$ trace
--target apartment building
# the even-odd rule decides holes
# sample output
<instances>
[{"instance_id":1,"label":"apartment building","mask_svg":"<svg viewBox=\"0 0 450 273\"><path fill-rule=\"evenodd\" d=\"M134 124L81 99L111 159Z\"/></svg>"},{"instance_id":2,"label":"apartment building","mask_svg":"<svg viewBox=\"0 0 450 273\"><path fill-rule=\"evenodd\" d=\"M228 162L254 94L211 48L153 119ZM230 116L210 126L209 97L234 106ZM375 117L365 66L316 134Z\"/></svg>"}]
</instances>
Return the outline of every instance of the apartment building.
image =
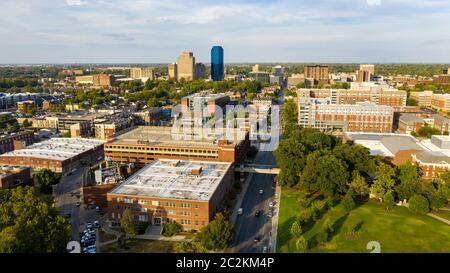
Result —
<instances>
[{"instance_id":1,"label":"apartment building","mask_svg":"<svg viewBox=\"0 0 450 273\"><path fill-rule=\"evenodd\" d=\"M119 133L133 126L132 120L129 118L116 118L114 119L101 121L95 123L95 137L96 139L107 140L111 139L114 135Z\"/></svg>"},{"instance_id":2,"label":"apartment building","mask_svg":"<svg viewBox=\"0 0 450 273\"><path fill-rule=\"evenodd\" d=\"M197 160L220 162L243 162L250 147L249 135L248 132L240 128L217 128L212 130L208 129L198 128L194 130L187 130L173 131L171 127L138 126L133 129L115 137L109 142L105 144L105 158L108 158L115 162L132 163L139 165L143 165L151 163L154 159L174 159Z\"/></svg>"},{"instance_id":3,"label":"apartment building","mask_svg":"<svg viewBox=\"0 0 450 273\"><path fill-rule=\"evenodd\" d=\"M431 99L431 107L436 110L438 111L445 112L450 112L450 94L433 94L432 98Z\"/></svg>"},{"instance_id":4,"label":"apartment building","mask_svg":"<svg viewBox=\"0 0 450 273\"><path fill-rule=\"evenodd\" d=\"M136 79L147 78L151 80L154 80L155 78L155 74L153 69L149 67L146 68L134 67L130 69L130 76L132 79Z\"/></svg>"},{"instance_id":5,"label":"apartment building","mask_svg":"<svg viewBox=\"0 0 450 273\"><path fill-rule=\"evenodd\" d=\"M198 230L209 223L222 206L223 200L231 188L234 178L234 171L231 163L197 161L189 160L156 160L143 168L120 185L107 194L108 208L108 217L110 221L120 223L120 217L125 209L130 209L136 221L145 222L158 226L174 221L182 225L184 230Z\"/></svg>"},{"instance_id":6,"label":"apartment building","mask_svg":"<svg viewBox=\"0 0 450 273\"><path fill-rule=\"evenodd\" d=\"M420 92L411 92L410 94L410 98L418 102L418 105L422 107L430 107L431 105L432 98L433 94L433 91L424 91Z\"/></svg>"},{"instance_id":7,"label":"apartment building","mask_svg":"<svg viewBox=\"0 0 450 273\"><path fill-rule=\"evenodd\" d=\"M379 105L368 103L344 104L334 104L330 103L330 99L319 99L304 97L298 97L299 121L299 126L315 128L325 131L339 130L345 132L392 132L393 116L394 110L391 106Z\"/></svg>"},{"instance_id":8,"label":"apartment building","mask_svg":"<svg viewBox=\"0 0 450 273\"><path fill-rule=\"evenodd\" d=\"M19 131L21 132L17 132L8 134L0 135L0 154L1 154L19 149L26 146L30 145L34 143L34 132L32 131Z\"/></svg>"},{"instance_id":9,"label":"apartment building","mask_svg":"<svg viewBox=\"0 0 450 273\"><path fill-rule=\"evenodd\" d=\"M11 189L19 186L28 185L31 183L31 170L29 167L11 166L0 166L0 189Z\"/></svg>"},{"instance_id":10,"label":"apartment building","mask_svg":"<svg viewBox=\"0 0 450 273\"><path fill-rule=\"evenodd\" d=\"M330 83L329 82L329 70L328 66L324 65L308 65L304 66L304 78L310 82L310 84L317 85L321 85Z\"/></svg>"}]
</instances>

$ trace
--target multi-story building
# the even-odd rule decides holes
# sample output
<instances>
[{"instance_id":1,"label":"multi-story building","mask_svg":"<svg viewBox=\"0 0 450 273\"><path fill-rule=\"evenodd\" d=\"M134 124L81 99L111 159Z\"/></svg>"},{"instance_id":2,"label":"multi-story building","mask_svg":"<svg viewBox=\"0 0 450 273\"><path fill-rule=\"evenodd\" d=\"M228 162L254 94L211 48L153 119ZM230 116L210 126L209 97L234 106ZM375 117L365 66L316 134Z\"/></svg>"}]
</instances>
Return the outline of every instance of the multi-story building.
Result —
<instances>
[{"instance_id":1,"label":"multi-story building","mask_svg":"<svg viewBox=\"0 0 450 273\"><path fill-rule=\"evenodd\" d=\"M444 116L438 114L420 113L402 113L399 118L398 133L409 134L413 132L417 133L422 127L427 126L434 128L438 130L443 134L447 134L449 129L450 119Z\"/></svg>"},{"instance_id":2,"label":"multi-story building","mask_svg":"<svg viewBox=\"0 0 450 273\"><path fill-rule=\"evenodd\" d=\"M423 91L421 92L411 92L410 94L410 98L416 101L417 101L418 105L422 107L430 107L433 94L433 91Z\"/></svg>"},{"instance_id":3,"label":"multi-story building","mask_svg":"<svg viewBox=\"0 0 450 273\"><path fill-rule=\"evenodd\" d=\"M144 125L159 125L160 123L163 119L163 109L159 107L152 107L138 112L134 112L133 115L136 119L135 120L135 124Z\"/></svg>"},{"instance_id":4,"label":"multi-story building","mask_svg":"<svg viewBox=\"0 0 450 273\"><path fill-rule=\"evenodd\" d=\"M73 138L77 138L90 137L92 133L92 129L91 124L89 121L85 120L86 121L81 121L77 123L70 125L69 132L70 130L70 136Z\"/></svg>"},{"instance_id":5,"label":"multi-story building","mask_svg":"<svg viewBox=\"0 0 450 273\"><path fill-rule=\"evenodd\" d=\"M213 46L211 50L211 77L213 81L220 81L224 79L224 51L222 47L220 46Z\"/></svg>"},{"instance_id":6,"label":"multi-story building","mask_svg":"<svg viewBox=\"0 0 450 273\"><path fill-rule=\"evenodd\" d=\"M362 64L361 63L360 68L357 72L356 70L356 81L359 82L369 82L371 81L373 76L374 76L375 70L375 66L372 64Z\"/></svg>"},{"instance_id":7,"label":"multi-story building","mask_svg":"<svg viewBox=\"0 0 450 273\"><path fill-rule=\"evenodd\" d=\"M34 143L34 135L33 131L21 131L19 132L2 135L0 137L0 154L1 154L19 149L26 146L30 145Z\"/></svg>"},{"instance_id":8,"label":"multi-story building","mask_svg":"<svg viewBox=\"0 0 450 273\"><path fill-rule=\"evenodd\" d=\"M450 84L450 68L448 68L443 70L443 74L439 75L438 76L434 78L434 82L445 85Z\"/></svg>"},{"instance_id":9,"label":"multi-story building","mask_svg":"<svg viewBox=\"0 0 450 273\"><path fill-rule=\"evenodd\" d=\"M270 82L270 74L268 72L264 72L258 71L260 72L250 72L249 75L253 80L258 81L265 84L269 84Z\"/></svg>"},{"instance_id":10,"label":"multi-story building","mask_svg":"<svg viewBox=\"0 0 450 273\"><path fill-rule=\"evenodd\" d=\"M31 123L31 127L34 128L52 128L57 129L58 127L58 117L56 117L50 116L52 117L34 118L29 120Z\"/></svg>"},{"instance_id":11,"label":"multi-story building","mask_svg":"<svg viewBox=\"0 0 450 273\"><path fill-rule=\"evenodd\" d=\"M140 126L115 137L109 142L105 144L105 157L116 162L130 163L134 163L138 165L144 165L161 158L170 159L202 160L220 162L243 162L250 147L250 144L248 132L239 128L222 128L208 129L198 128L193 131L173 131L171 127L162 127Z\"/></svg>"},{"instance_id":12,"label":"multi-story building","mask_svg":"<svg viewBox=\"0 0 450 273\"><path fill-rule=\"evenodd\" d=\"M115 118L111 120L107 120L97 123L95 123L95 137L96 139L107 140L111 139L114 135L119 133L133 126L132 120L129 118Z\"/></svg>"},{"instance_id":13,"label":"multi-story building","mask_svg":"<svg viewBox=\"0 0 450 273\"><path fill-rule=\"evenodd\" d=\"M115 81L114 76L107 74L98 74L93 76L93 86L96 87L109 87L113 86Z\"/></svg>"},{"instance_id":14,"label":"multi-story building","mask_svg":"<svg viewBox=\"0 0 450 273\"><path fill-rule=\"evenodd\" d=\"M298 85L299 84L304 83L305 79L303 75L304 74L294 74L287 78L287 86L290 87L294 87Z\"/></svg>"},{"instance_id":15,"label":"multi-story building","mask_svg":"<svg viewBox=\"0 0 450 273\"><path fill-rule=\"evenodd\" d=\"M107 194L108 208L108 217L110 221L119 223L123 211L128 208L132 213L136 221L145 222L158 226L174 221L182 225L184 230L198 230L209 223L217 212L222 208L223 201L230 189L234 180L234 172L231 163L226 163L185 160L157 160L143 168Z\"/></svg>"},{"instance_id":16,"label":"multi-story building","mask_svg":"<svg viewBox=\"0 0 450 273\"><path fill-rule=\"evenodd\" d=\"M155 74L153 69L149 67L145 68L138 67L134 67L130 69L130 76L132 79L136 79L147 78L151 80L154 80L155 78Z\"/></svg>"},{"instance_id":17,"label":"multi-story building","mask_svg":"<svg viewBox=\"0 0 450 273\"><path fill-rule=\"evenodd\" d=\"M188 81L194 80L195 78L195 58L192 52L184 51L178 58L177 63L178 75L177 80L184 79Z\"/></svg>"},{"instance_id":18,"label":"multi-story building","mask_svg":"<svg viewBox=\"0 0 450 273\"><path fill-rule=\"evenodd\" d=\"M84 74L84 71L80 69L66 69L62 70L61 74L69 76L80 76Z\"/></svg>"},{"instance_id":19,"label":"multi-story building","mask_svg":"<svg viewBox=\"0 0 450 273\"><path fill-rule=\"evenodd\" d=\"M31 169L27 167L13 166L15 167L9 166L0 166L0 189L11 189L19 186L28 185L31 183Z\"/></svg>"},{"instance_id":20,"label":"multi-story building","mask_svg":"<svg viewBox=\"0 0 450 273\"><path fill-rule=\"evenodd\" d=\"M41 98L47 94L35 93L22 93L10 94L0 93L0 109L5 109L16 106L18 102L27 101L31 101L36 102L36 100Z\"/></svg>"},{"instance_id":21,"label":"multi-story building","mask_svg":"<svg viewBox=\"0 0 450 273\"><path fill-rule=\"evenodd\" d=\"M26 110L35 109L35 105L34 101L30 100L26 100L28 101L23 101L17 102L17 110L21 112L25 112Z\"/></svg>"},{"instance_id":22,"label":"multi-story building","mask_svg":"<svg viewBox=\"0 0 450 273\"><path fill-rule=\"evenodd\" d=\"M194 76L195 74L195 79L202 79L206 78L206 68L204 64L202 63L195 63L195 71Z\"/></svg>"},{"instance_id":23,"label":"multi-story building","mask_svg":"<svg viewBox=\"0 0 450 273\"><path fill-rule=\"evenodd\" d=\"M168 65L168 77L171 79L178 80L178 67L177 63L172 63Z\"/></svg>"},{"instance_id":24,"label":"multi-story building","mask_svg":"<svg viewBox=\"0 0 450 273\"><path fill-rule=\"evenodd\" d=\"M11 151L0 155L0 164L11 166L23 166L35 169L49 169L58 172L65 173L76 167L89 165L91 163L96 163L99 157L103 155L103 147L104 141L88 139L70 138L52 138L42 142L36 143L18 150Z\"/></svg>"},{"instance_id":25,"label":"multi-story building","mask_svg":"<svg viewBox=\"0 0 450 273\"><path fill-rule=\"evenodd\" d=\"M304 67L304 76L305 80L309 80L312 84L316 85L320 85L327 84L329 81L329 70L328 66L322 65L307 65L305 66Z\"/></svg>"},{"instance_id":26,"label":"multi-story building","mask_svg":"<svg viewBox=\"0 0 450 273\"><path fill-rule=\"evenodd\" d=\"M344 104L332 104L329 99L318 99L306 97L298 97L299 121L299 125L305 127L310 127L319 129L325 131L341 130L347 132L392 132L393 116L394 111L392 107L383 105L379 105L368 103Z\"/></svg>"},{"instance_id":27,"label":"multi-story building","mask_svg":"<svg viewBox=\"0 0 450 273\"><path fill-rule=\"evenodd\" d=\"M76 83L81 84L93 84L94 82L94 76L92 75L88 75L86 76L77 76L75 79Z\"/></svg>"},{"instance_id":28,"label":"multi-story building","mask_svg":"<svg viewBox=\"0 0 450 273\"><path fill-rule=\"evenodd\" d=\"M432 98L431 99L431 107L437 110L437 111L446 112L450 112L450 94L433 94Z\"/></svg>"},{"instance_id":29,"label":"multi-story building","mask_svg":"<svg viewBox=\"0 0 450 273\"><path fill-rule=\"evenodd\" d=\"M406 91L390 88L386 86L366 86L352 85L351 89L312 89L306 88L298 89L298 97L308 97L321 99L322 98L329 98L331 104L353 104L359 102L370 102L379 105L385 105L393 107L395 111L402 111L406 106L407 95Z\"/></svg>"}]
</instances>

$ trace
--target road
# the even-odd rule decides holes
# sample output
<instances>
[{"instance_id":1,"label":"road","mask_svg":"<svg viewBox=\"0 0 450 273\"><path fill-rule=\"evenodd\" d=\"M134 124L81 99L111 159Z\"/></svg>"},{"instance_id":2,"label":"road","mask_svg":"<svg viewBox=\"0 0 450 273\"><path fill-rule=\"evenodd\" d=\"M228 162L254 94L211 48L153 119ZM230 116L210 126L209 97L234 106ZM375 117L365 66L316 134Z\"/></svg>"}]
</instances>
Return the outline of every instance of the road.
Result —
<instances>
[{"instance_id":1,"label":"road","mask_svg":"<svg viewBox=\"0 0 450 273\"><path fill-rule=\"evenodd\" d=\"M79 167L72 175L63 174L63 176L60 183L55 186L54 192L56 204L55 205L62 215L66 215L71 214L70 220L72 227L72 240L77 240L78 242L79 237L78 232L80 224L80 207L76 207L76 202L81 202L81 200L76 197L81 195L81 187L84 168ZM76 193L73 195L70 193Z\"/></svg>"},{"instance_id":2,"label":"road","mask_svg":"<svg viewBox=\"0 0 450 273\"><path fill-rule=\"evenodd\" d=\"M245 253L261 253L264 246L270 247L269 241L272 228L272 221L267 215L269 208L269 203L274 200L275 189L273 183L274 175L266 174L262 174L254 173L249 183L248 188L244 196L241 207L243 208L243 215L237 217L235 224L236 237L229 251L234 253L238 252ZM275 165L275 159L271 151L268 152L260 151L255 160L255 164ZM255 243L254 239L256 235L261 235L261 241ZM256 217L255 214L256 210L261 212L260 216ZM261 196L258 191L262 188L264 192ZM274 250L270 249L270 253Z\"/></svg>"}]
</instances>

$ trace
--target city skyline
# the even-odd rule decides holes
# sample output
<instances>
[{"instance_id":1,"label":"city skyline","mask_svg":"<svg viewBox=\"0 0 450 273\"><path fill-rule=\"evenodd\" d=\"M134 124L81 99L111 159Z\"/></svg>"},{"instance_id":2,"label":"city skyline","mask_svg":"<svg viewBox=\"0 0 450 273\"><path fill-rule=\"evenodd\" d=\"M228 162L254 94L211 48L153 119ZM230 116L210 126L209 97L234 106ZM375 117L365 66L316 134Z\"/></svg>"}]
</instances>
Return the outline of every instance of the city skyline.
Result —
<instances>
[{"instance_id":1,"label":"city skyline","mask_svg":"<svg viewBox=\"0 0 450 273\"><path fill-rule=\"evenodd\" d=\"M152 1L132 0L126 1L66 0L54 1L44 0L31 2L21 0L0 3L0 32L3 42L0 46L0 63L170 63L181 51L188 50L195 53L199 62L208 63L211 45L221 44L227 51L226 63L314 62L319 63L441 63L450 62L450 37L446 28L450 22L450 2L439 0L390 0L349 0L337 1L321 0L310 3L306 1L223 1L219 3L210 1L197 1L188 5L179 1Z\"/></svg>"}]
</instances>

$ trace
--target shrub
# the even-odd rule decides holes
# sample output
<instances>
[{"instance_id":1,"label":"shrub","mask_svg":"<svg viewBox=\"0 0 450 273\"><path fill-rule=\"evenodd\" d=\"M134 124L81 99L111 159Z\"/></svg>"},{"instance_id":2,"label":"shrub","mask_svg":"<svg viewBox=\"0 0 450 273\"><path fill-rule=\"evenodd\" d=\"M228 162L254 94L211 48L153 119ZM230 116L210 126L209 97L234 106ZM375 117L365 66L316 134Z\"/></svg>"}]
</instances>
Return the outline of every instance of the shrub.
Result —
<instances>
[{"instance_id":1,"label":"shrub","mask_svg":"<svg viewBox=\"0 0 450 273\"><path fill-rule=\"evenodd\" d=\"M138 225L138 234L144 234L146 230L150 224L149 222L139 222Z\"/></svg>"},{"instance_id":2,"label":"shrub","mask_svg":"<svg viewBox=\"0 0 450 273\"><path fill-rule=\"evenodd\" d=\"M421 195L415 195L411 197L409 201L409 208L413 213L418 214L425 214L429 212L429 204L427 199Z\"/></svg>"},{"instance_id":3,"label":"shrub","mask_svg":"<svg viewBox=\"0 0 450 273\"><path fill-rule=\"evenodd\" d=\"M352 196L349 194L347 194L342 200L342 204L346 212L348 212L352 210L355 206L356 205L354 200Z\"/></svg>"},{"instance_id":4,"label":"shrub","mask_svg":"<svg viewBox=\"0 0 450 273\"><path fill-rule=\"evenodd\" d=\"M182 226L180 225L175 221L172 221L164 225L162 232L162 235L168 237L170 237L182 231Z\"/></svg>"},{"instance_id":5,"label":"shrub","mask_svg":"<svg viewBox=\"0 0 450 273\"><path fill-rule=\"evenodd\" d=\"M291 226L290 230L290 234L295 238L299 238L300 237L302 233L302 229L301 226L298 221L294 221Z\"/></svg>"},{"instance_id":6,"label":"shrub","mask_svg":"<svg viewBox=\"0 0 450 273\"><path fill-rule=\"evenodd\" d=\"M298 252L305 253L308 249L308 241L302 236L301 236L297 239L296 244L296 248Z\"/></svg>"},{"instance_id":7,"label":"shrub","mask_svg":"<svg viewBox=\"0 0 450 273\"><path fill-rule=\"evenodd\" d=\"M394 202L394 198L392 192L387 192L383 197L383 202L386 210L390 210L394 207L395 203Z\"/></svg>"},{"instance_id":8,"label":"shrub","mask_svg":"<svg viewBox=\"0 0 450 273\"><path fill-rule=\"evenodd\" d=\"M316 240L319 244L323 245L324 244L328 241L328 232L324 230L320 231L316 236Z\"/></svg>"}]
</instances>

